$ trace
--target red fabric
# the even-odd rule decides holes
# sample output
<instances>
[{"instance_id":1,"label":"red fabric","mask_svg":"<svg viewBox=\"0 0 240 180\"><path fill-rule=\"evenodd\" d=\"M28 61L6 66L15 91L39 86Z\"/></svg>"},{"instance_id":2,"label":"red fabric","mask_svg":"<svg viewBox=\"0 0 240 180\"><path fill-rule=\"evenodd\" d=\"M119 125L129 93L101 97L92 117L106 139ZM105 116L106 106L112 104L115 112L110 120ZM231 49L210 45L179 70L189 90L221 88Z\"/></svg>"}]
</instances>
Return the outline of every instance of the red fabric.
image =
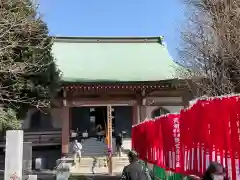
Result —
<instances>
[{"instance_id":1,"label":"red fabric","mask_svg":"<svg viewBox=\"0 0 240 180\"><path fill-rule=\"evenodd\" d=\"M185 110L181 110L180 114L171 114L159 117L151 121L147 121L138 125L133 127L132 134L132 146L139 154L141 158L151 163L156 164L161 167L167 169L180 173L200 175L204 173L210 161L218 161L226 167L228 177L234 180L239 179L239 173L240 165L239 161L240 157L240 102L239 97L235 96L227 97L204 100L199 100L190 108ZM181 154L177 157L177 150ZM178 138L180 138L180 144L178 143ZM177 164L176 158L180 160Z\"/></svg>"}]
</instances>

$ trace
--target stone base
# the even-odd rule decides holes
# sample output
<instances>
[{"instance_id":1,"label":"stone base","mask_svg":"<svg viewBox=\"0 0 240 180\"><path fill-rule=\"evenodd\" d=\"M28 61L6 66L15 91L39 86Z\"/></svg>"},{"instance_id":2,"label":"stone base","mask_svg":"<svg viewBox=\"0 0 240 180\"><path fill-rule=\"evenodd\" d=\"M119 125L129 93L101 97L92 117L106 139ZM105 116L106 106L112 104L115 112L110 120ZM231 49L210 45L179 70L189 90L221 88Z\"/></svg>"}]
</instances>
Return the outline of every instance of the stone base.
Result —
<instances>
[{"instance_id":1,"label":"stone base","mask_svg":"<svg viewBox=\"0 0 240 180\"><path fill-rule=\"evenodd\" d=\"M71 175L72 174L108 174L108 170L107 161L106 157L97 157L93 158L89 157L83 157L80 163L77 163L70 168ZM112 158L113 166L113 174L121 174L124 167L125 166L129 164L128 158L125 156L121 157L114 157Z\"/></svg>"}]
</instances>

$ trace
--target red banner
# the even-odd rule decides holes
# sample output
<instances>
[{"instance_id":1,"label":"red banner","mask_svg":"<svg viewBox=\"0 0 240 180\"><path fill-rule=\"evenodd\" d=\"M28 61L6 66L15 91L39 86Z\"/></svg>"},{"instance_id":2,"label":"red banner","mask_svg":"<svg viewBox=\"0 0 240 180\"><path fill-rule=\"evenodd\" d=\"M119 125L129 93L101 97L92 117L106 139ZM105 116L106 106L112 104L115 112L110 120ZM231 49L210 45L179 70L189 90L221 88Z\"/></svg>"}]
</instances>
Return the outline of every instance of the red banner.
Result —
<instances>
[{"instance_id":1,"label":"red banner","mask_svg":"<svg viewBox=\"0 0 240 180\"><path fill-rule=\"evenodd\" d=\"M139 154L142 159L166 169L185 174L193 174L201 176L207 168L211 161L216 161L220 163L225 167L228 177L233 180L240 179L239 171L240 167L239 158L240 160L240 101L238 96L231 96L226 97L198 100L194 105L187 109L181 110L180 114L168 114L142 123L133 127L132 134L132 139L133 147Z\"/></svg>"},{"instance_id":2,"label":"red banner","mask_svg":"<svg viewBox=\"0 0 240 180\"><path fill-rule=\"evenodd\" d=\"M161 167L171 170L176 171L180 168L180 139L179 118L179 114L170 114L168 115L159 117L154 120L144 122L134 127L132 131L132 146L138 153L141 159L148 161L149 163L156 164Z\"/></svg>"}]
</instances>

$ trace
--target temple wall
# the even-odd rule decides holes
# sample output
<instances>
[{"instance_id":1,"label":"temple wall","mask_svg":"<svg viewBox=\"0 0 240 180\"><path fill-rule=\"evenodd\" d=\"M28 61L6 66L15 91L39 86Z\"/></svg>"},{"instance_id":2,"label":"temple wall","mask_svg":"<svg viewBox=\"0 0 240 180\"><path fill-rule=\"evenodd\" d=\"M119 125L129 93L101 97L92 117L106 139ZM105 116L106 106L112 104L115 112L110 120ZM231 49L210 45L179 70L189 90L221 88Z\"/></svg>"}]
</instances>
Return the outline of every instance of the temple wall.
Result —
<instances>
[{"instance_id":1,"label":"temple wall","mask_svg":"<svg viewBox=\"0 0 240 180\"><path fill-rule=\"evenodd\" d=\"M50 117L49 119L51 122L52 128L57 129L61 129L62 125L61 127L62 122L61 124L61 119L60 115L61 113L61 109L59 108L52 108L50 113ZM31 116L38 110L36 109L29 109L25 118L25 119L22 120L22 128L25 130L30 128L31 118Z\"/></svg>"},{"instance_id":2,"label":"temple wall","mask_svg":"<svg viewBox=\"0 0 240 180\"><path fill-rule=\"evenodd\" d=\"M55 129L56 128L60 128L58 129L62 128L61 113L61 109L59 108L52 108L51 111L52 119L52 123Z\"/></svg>"},{"instance_id":3,"label":"temple wall","mask_svg":"<svg viewBox=\"0 0 240 180\"><path fill-rule=\"evenodd\" d=\"M146 117L147 119L151 119L152 117L152 112L158 109L158 108L162 108L171 113L176 113L180 112L180 110L185 106L181 105L183 106L172 106L168 105L170 106L147 106L146 109ZM163 104L167 102L167 103L171 104L171 103L175 104L173 103L183 103L183 98L181 97L161 97L157 98L153 98L153 101L160 103L159 104L163 103ZM149 97L148 99L150 99Z\"/></svg>"},{"instance_id":4,"label":"temple wall","mask_svg":"<svg viewBox=\"0 0 240 180\"><path fill-rule=\"evenodd\" d=\"M28 129L30 125L30 121L31 115L36 111L33 109L29 109L27 113L25 118L23 119L21 123L22 125L22 129L26 130L27 129Z\"/></svg>"},{"instance_id":5,"label":"temple wall","mask_svg":"<svg viewBox=\"0 0 240 180\"><path fill-rule=\"evenodd\" d=\"M50 125L51 123L52 128L57 129L61 129L62 127L62 123L61 118L62 112L61 108L52 108L50 113L50 117L47 118L51 121ZM159 108L163 108L170 112L171 113L177 113L184 107L182 106L147 106L146 109L146 118L149 119L152 117L152 112ZM26 117L22 122L22 128L25 129L29 129L30 127L30 121L31 117L36 111L36 109L29 109L28 113L27 113ZM182 98L180 97L162 97L160 98L155 98L156 100L157 101L161 103L161 102L165 102L174 103L182 101ZM138 113L137 114L138 119L138 123L140 122L139 109L138 107L137 109Z\"/></svg>"},{"instance_id":6,"label":"temple wall","mask_svg":"<svg viewBox=\"0 0 240 180\"><path fill-rule=\"evenodd\" d=\"M176 113L180 112L180 110L184 107L182 106L160 106L162 107L157 106L147 106L146 111L146 115L147 119L150 119L153 111L159 108L161 108L161 107L167 110L171 113Z\"/></svg>"}]
</instances>

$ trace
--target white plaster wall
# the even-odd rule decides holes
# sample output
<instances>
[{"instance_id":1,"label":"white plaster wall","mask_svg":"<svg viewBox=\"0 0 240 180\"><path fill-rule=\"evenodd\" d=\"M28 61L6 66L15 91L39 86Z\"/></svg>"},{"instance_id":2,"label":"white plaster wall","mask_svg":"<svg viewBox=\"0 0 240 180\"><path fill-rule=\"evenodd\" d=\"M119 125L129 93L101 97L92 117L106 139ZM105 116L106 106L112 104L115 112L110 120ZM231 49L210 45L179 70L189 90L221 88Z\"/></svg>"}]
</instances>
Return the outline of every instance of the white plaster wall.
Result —
<instances>
[{"instance_id":1,"label":"white plaster wall","mask_svg":"<svg viewBox=\"0 0 240 180\"><path fill-rule=\"evenodd\" d=\"M184 107L182 106L160 106L163 108L167 110L171 113L176 113L180 112L180 110ZM147 119L150 119L151 117L152 112L156 109L160 107L158 106L147 106L146 109L146 113Z\"/></svg>"},{"instance_id":2,"label":"white plaster wall","mask_svg":"<svg viewBox=\"0 0 240 180\"><path fill-rule=\"evenodd\" d=\"M182 101L182 97L165 97L151 98L152 97L148 98L150 100L151 99L156 102L162 103L166 102L167 103L181 103ZM184 107L182 106L160 106L163 108L167 110L171 113L176 113L180 112L180 110ZM151 118L151 115L154 110L160 107L158 106L147 106L146 109L146 118L149 119Z\"/></svg>"},{"instance_id":3,"label":"white plaster wall","mask_svg":"<svg viewBox=\"0 0 240 180\"><path fill-rule=\"evenodd\" d=\"M146 97L148 98L144 98L148 100L153 100L155 102L166 103L164 102L171 103L181 103L182 101L182 97Z\"/></svg>"}]
</instances>

